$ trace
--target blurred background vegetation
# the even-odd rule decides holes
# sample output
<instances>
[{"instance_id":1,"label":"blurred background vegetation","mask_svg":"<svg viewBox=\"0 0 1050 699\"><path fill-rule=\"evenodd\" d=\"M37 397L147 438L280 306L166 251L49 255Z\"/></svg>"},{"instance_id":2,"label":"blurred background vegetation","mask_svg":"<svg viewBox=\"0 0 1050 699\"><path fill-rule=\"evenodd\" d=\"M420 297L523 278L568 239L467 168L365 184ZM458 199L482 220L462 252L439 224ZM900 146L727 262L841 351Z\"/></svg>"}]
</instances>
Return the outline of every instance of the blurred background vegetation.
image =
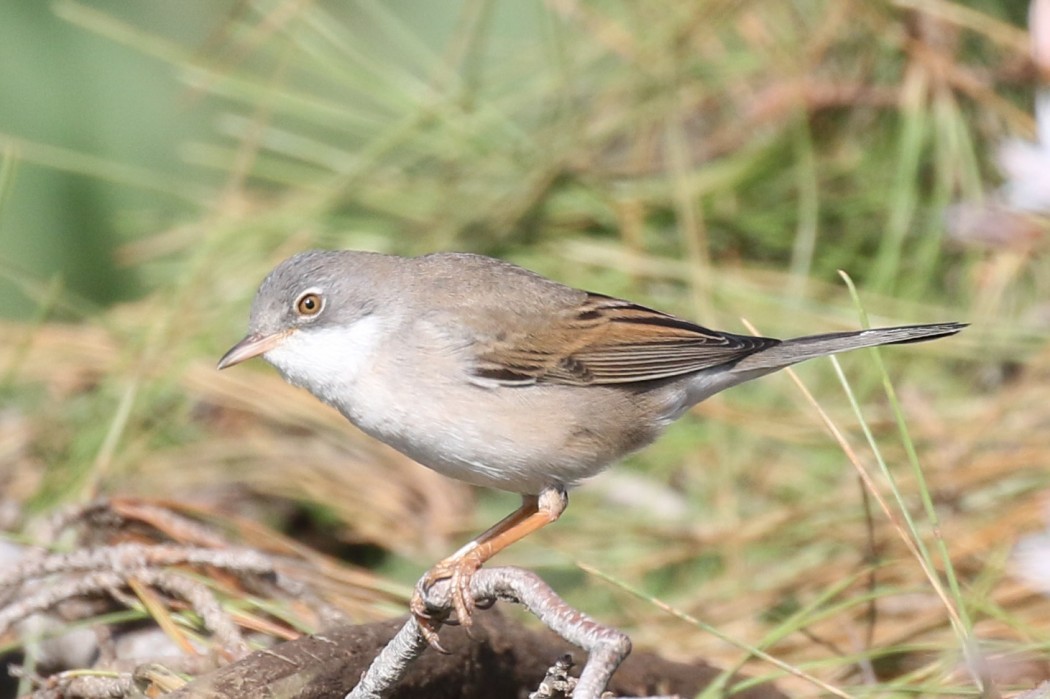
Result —
<instances>
[{"instance_id":1,"label":"blurred background vegetation","mask_svg":"<svg viewBox=\"0 0 1050 699\"><path fill-rule=\"evenodd\" d=\"M0 483L4 529L18 533L35 514L103 493L163 496L256 516L352 563L371 566L403 592L434 558L514 507L515 496L467 491L360 437L335 414L282 383L263 363L217 374L213 361L243 333L250 299L266 271L289 254L308 247L354 247L407 254L456 249L502 256L570 284L630 298L727 330L742 331L741 315L774 337L857 327L859 314L836 271L849 273L874 324L961 320L974 326L957 338L883 351L911 433L902 437L871 355L842 361L886 461L900 465L905 508L924 518L921 493L944 521L919 525L920 539L944 534L949 555L932 563L948 581L963 623L957 626L884 516L869 526L854 470L785 376L741 388L701 405L660 443L577 493L564 521L500 558L535 568L588 612L623 626L640 643L677 657L706 657L765 676L780 672L575 564L580 561L862 696L882 692L977 694L963 656L972 639L990 659L983 675L1004 686L1026 686L1046 674L1047 604L1011 567L1011 551L1020 538L1041 530L1050 442L1046 219L1012 209L997 191L996 146L1006 138L1033 138L1032 102L1039 80L1025 28L1027 0L716 0L592 1L250 0L158 2L60 1L4 4L0 11ZM863 444L863 430L827 362L799 370L848 439ZM906 470L912 443L919 451L928 483ZM797 680L799 695L820 693Z\"/></svg>"}]
</instances>

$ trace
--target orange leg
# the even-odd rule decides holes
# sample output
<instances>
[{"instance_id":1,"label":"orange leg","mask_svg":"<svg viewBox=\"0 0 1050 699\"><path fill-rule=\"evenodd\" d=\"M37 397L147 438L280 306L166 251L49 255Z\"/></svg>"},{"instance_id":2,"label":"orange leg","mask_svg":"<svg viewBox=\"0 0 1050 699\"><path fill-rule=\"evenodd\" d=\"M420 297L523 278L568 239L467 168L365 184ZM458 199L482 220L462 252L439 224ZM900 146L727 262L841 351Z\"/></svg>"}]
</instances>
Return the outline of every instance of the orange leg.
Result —
<instances>
[{"instance_id":1,"label":"orange leg","mask_svg":"<svg viewBox=\"0 0 1050 699\"><path fill-rule=\"evenodd\" d=\"M543 527L557 520L566 508L568 500L565 490L559 486L545 488L538 496L524 495L521 507L475 538L450 556L442 560L429 570L417 584L410 603L410 609L420 623L424 635L432 646L440 648L437 644L437 632L440 622L436 623L429 611L425 601L428 590L438 581L449 579L452 585L452 601L459 623L470 626L474 603L470 588L472 576L483 564L503 549Z\"/></svg>"}]
</instances>

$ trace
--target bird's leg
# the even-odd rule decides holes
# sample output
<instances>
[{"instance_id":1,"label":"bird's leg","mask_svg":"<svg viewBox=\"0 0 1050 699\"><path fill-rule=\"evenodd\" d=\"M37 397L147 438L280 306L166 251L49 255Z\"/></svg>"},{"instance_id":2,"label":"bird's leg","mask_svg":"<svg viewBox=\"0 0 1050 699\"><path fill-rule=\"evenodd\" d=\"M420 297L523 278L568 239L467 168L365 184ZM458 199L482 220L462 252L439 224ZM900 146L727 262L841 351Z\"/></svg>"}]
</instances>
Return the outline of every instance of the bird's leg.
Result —
<instances>
[{"instance_id":1,"label":"bird's leg","mask_svg":"<svg viewBox=\"0 0 1050 699\"><path fill-rule=\"evenodd\" d=\"M448 579L451 584L451 600L459 623L469 627L475 604L470 588L472 575L488 560L508 546L558 519L567 506L568 498L565 489L561 485L545 488L538 496L522 495L522 504L519 508L430 569L417 584L410 603L410 609L419 622L423 634L431 646L441 649L437 642L437 630L440 625L429 611L426 601L427 592L438 581Z\"/></svg>"}]
</instances>

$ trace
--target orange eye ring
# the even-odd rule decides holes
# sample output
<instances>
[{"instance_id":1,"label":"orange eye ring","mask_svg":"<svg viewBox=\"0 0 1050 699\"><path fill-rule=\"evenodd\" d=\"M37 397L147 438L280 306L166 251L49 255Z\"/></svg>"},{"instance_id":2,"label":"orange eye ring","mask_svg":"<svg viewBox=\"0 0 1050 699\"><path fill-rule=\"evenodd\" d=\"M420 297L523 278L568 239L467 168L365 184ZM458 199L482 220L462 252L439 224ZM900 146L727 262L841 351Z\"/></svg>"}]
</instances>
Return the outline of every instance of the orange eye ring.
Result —
<instances>
[{"instance_id":1,"label":"orange eye ring","mask_svg":"<svg viewBox=\"0 0 1050 699\"><path fill-rule=\"evenodd\" d=\"M307 317L315 316L320 313L323 308L324 303L320 294L316 292L311 291L305 293L298 298L295 304L295 310L300 316Z\"/></svg>"}]
</instances>

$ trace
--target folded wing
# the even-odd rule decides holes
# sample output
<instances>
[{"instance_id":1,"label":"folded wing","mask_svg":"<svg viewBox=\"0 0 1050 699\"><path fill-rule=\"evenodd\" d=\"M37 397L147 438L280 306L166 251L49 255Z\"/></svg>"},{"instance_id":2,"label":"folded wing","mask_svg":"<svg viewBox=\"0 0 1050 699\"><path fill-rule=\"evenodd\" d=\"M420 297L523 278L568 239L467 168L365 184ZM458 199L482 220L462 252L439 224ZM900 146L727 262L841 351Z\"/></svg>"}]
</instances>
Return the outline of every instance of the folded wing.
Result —
<instances>
[{"instance_id":1,"label":"folded wing","mask_svg":"<svg viewBox=\"0 0 1050 699\"><path fill-rule=\"evenodd\" d=\"M718 332L630 302L597 294L587 294L584 302L530 325L527 331L495 338L483 344L473 372L480 379L505 385L525 385L537 383L588 385L641 383L674 377L737 361L751 354L778 344L780 340Z\"/></svg>"}]
</instances>

